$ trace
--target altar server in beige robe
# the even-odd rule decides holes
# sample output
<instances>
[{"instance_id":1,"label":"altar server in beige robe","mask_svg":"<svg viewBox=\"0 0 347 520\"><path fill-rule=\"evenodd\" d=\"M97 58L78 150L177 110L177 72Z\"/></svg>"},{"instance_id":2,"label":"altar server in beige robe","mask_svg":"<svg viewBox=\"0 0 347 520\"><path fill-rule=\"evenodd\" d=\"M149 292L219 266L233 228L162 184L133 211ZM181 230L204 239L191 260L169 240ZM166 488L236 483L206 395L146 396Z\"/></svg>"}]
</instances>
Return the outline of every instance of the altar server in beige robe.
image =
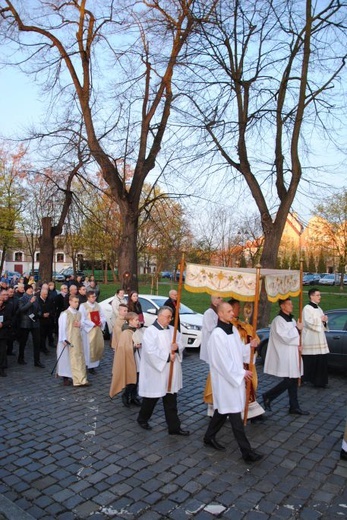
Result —
<instances>
[{"instance_id":1,"label":"altar server in beige robe","mask_svg":"<svg viewBox=\"0 0 347 520\"><path fill-rule=\"evenodd\" d=\"M135 333L139 326L139 321L137 313L129 312L126 316L126 320L127 328L121 332L117 348L114 355L112 374L112 379L109 394L111 398L123 390L122 401L124 406L129 407L133 400L137 399L137 369L135 357L135 353L138 348L141 348L141 344L135 343L134 338ZM141 404L139 401L132 404Z\"/></svg>"}]
</instances>

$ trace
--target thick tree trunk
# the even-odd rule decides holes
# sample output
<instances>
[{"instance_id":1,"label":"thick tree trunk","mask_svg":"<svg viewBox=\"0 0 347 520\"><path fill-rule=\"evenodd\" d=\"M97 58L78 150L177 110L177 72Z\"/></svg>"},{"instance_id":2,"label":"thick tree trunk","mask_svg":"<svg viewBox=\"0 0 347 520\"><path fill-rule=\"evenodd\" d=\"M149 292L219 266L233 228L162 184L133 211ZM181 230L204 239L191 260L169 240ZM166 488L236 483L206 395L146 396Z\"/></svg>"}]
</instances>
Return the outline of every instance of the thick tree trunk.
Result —
<instances>
[{"instance_id":1,"label":"thick tree trunk","mask_svg":"<svg viewBox=\"0 0 347 520\"><path fill-rule=\"evenodd\" d=\"M44 282L49 282L52 278L52 269L54 250L54 236L52 232L52 217L42 217L42 233L39 239L40 251L40 264L39 271L40 279Z\"/></svg>"},{"instance_id":2,"label":"thick tree trunk","mask_svg":"<svg viewBox=\"0 0 347 520\"><path fill-rule=\"evenodd\" d=\"M122 287L128 292L133 290L138 291L137 254L138 219L136 214L129 209L129 206L125 211L124 205L121 212L122 218L122 234L119 252L118 274Z\"/></svg>"},{"instance_id":3,"label":"thick tree trunk","mask_svg":"<svg viewBox=\"0 0 347 520\"><path fill-rule=\"evenodd\" d=\"M264 235L263 249L260 262L261 268L275 268L276 264L279 247L283 229L282 224L280 229L275 229L279 227L279 223L274 223L270 226L267 226ZM267 327L270 322L270 317L271 305L267 298L264 285L262 283L262 288L259 305L258 323L258 327Z\"/></svg>"}]
</instances>

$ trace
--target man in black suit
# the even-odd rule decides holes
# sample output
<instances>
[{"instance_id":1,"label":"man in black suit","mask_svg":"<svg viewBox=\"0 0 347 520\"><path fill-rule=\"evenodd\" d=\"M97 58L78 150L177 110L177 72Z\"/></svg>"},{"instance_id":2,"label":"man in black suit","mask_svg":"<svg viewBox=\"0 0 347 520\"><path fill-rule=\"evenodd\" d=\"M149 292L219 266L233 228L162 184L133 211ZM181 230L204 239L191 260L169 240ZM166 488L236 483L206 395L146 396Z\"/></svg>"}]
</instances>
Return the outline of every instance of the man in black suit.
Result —
<instances>
[{"instance_id":1,"label":"man in black suit","mask_svg":"<svg viewBox=\"0 0 347 520\"><path fill-rule=\"evenodd\" d=\"M171 326L174 326L175 318L177 307L177 302L178 294L176 290L172 289L169 293L169 297L164 304L164 306L169 307L172 309L172 317L170 323ZM177 310L178 314L178 330L180 333L180 320L179 313Z\"/></svg>"}]
</instances>

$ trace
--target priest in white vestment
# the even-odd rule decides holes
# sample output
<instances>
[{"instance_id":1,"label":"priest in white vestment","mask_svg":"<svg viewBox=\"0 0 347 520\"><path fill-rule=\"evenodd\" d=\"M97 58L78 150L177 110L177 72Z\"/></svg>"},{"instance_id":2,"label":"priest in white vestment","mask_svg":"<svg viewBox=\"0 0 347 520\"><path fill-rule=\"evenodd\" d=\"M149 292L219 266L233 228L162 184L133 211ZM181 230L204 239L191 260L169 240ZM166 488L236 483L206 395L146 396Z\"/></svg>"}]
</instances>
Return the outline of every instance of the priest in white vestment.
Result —
<instances>
[{"instance_id":1,"label":"priest in white vestment","mask_svg":"<svg viewBox=\"0 0 347 520\"><path fill-rule=\"evenodd\" d=\"M64 385L67 386L72 382L74 387L85 387L90 385L87 379L86 366L82 341L81 332L81 314L77 309L79 305L79 299L75 296L70 296L69 301L69 308L60 314L58 322L57 367L57 375L64 378Z\"/></svg>"}]
</instances>

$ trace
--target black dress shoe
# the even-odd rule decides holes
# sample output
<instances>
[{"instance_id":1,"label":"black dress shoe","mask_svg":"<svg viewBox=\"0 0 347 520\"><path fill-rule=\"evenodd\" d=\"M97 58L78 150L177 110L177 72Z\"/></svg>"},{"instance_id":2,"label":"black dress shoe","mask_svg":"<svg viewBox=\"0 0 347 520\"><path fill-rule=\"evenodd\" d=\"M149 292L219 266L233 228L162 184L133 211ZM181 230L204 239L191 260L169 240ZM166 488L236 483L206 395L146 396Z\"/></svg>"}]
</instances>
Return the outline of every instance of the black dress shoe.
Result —
<instances>
[{"instance_id":1,"label":"black dress shoe","mask_svg":"<svg viewBox=\"0 0 347 520\"><path fill-rule=\"evenodd\" d=\"M257 423L261 423L265 421L266 421L266 417L262 416L264 415L261 415L254 417L250 419L250 421L252 424Z\"/></svg>"},{"instance_id":2,"label":"black dress shoe","mask_svg":"<svg viewBox=\"0 0 347 520\"><path fill-rule=\"evenodd\" d=\"M25 359L18 359L18 364L22 365L26 365L28 363L23 360Z\"/></svg>"},{"instance_id":3,"label":"black dress shoe","mask_svg":"<svg viewBox=\"0 0 347 520\"><path fill-rule=\"evenodd\" d=\"M130 401L128 396L124 394L121 397L123 405L128 408L130 408Z\"/></svg>"},{"instance_id":4,"label":"black dress shoe","mask_svg":"<svg viewBox=\"0 0 347 520\"><path fill-rule=\"evenodd\" d=\"M96 374L96 372L95 368L89 368L88 371L90 374Z\"/></svg>"},{"instance_id":5,"label":"black dress shoe","mask_svg":"<svg viewBox=\"0 0 347 520\"><path fill-rule=\"evenodd\" d=\"M2 369L4 368L0 369L0 377L7 377L7 375L4 369Z\"/></svg>"},{"instance_id":6,"label":"black dress shoe","mask_svg":"<svg viewBox=\"0 0 347 520\"><path fill-rule=\"evenodd\" d=\"M217 442L215 438L210 438L212 439L204 439L204 444L207 446L213 447L215 449L219 451L225 451L226 448Z\"/></svg>"},{"instance_id":7,"label":"black dress shoe","mask_svg":"<svg viewBox=\"0 0 347 520\"><path fill-rule=\"evenodd\" d=\"M269 398L267 397L265 393L262 395L263 401L263 403L265 410L269 411L273 411L271 409L270 401L271 402Z\"/></svg>"},{"instance_id":8,"label":"black dress shoe","mask_svg":"<svg viewBox=\"0 0 347 520\"><path fill-rule=\"evenodd\" d=\"M34 365L35 367L44 368L45 368L45 364L44 366L41 362L35 362Z\"/></svg>"},{"instance_id":9,"label":"black dress shoe","mask_svg":"<svg viewBox=\"0 0 347 520\"><path fill-rule=\"evenodd\" d=\"M263 455L258 453L254 451L252 451L247 454L243 455L243 458L245 462L256 462L262 459L263 457Z\"/></svg>"},{"instance_id":10,"label":"black dress shoe","mask_svg":"<svg viewBox=\"0 0 347 520\"><path fill-rule=\"evenodd\" d=\"M130 400L130 403L135 405L137 406L141 406L142 403L140 399L138 398L134 398Z\"/></svg>"},{"instance_id":11,"label":"black dress shoe","mask_svg":"<svg viewBox=\"0 0 347 520\"><path fill-rule=\"evenodd\" d=\"M304 415L306 416L310 414L308 411L305 411L299 408L295 408L297 409L291 409L289 410L289 414L300 415Z\"/></svg>"},{"instance_id":12,"label":"black dress shoe","mask_svg":"<svg viewBox=\"0 0 347 520\"><path fill-rule=\"evenodd\" d=\"M346 451L343 449L341 449L340 455L340 459L342 460L346 460L347 462L347 451Z\"/></svg>"},{"instance_id":13,"label":"black dress shoe","mask_svg":"<svg viewBox=\"0 0 347 520\"><path fill-rule=\"evenodd\" d=\"M189 431L185 431L181 429L180 429L176 431L169 431L169 434L172 435L189 436L190 434L190 432Z\"/></svg>"},{"instance_id":14,"label":"black dress shoe","mask_svg":"<svg viewBox=\"0 0 347 520\"><path fill-rule=\"evenodd\" d=\"M150 430L153 428L146 422L141 422L137 421L140 427L146 430Z\"/></svg>"}]
</instances>

